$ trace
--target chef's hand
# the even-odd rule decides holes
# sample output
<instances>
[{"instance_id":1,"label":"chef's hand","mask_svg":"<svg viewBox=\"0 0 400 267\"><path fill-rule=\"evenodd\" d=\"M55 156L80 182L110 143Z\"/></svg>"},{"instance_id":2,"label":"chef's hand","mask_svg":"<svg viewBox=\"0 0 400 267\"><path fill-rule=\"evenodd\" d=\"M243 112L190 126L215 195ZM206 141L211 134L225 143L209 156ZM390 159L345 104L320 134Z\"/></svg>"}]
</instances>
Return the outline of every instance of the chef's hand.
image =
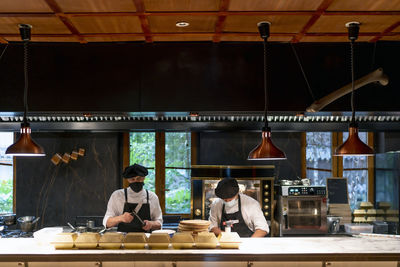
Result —
<instances>
[{"instance_id":1,"label":"chef's hand","mask_svg":"<svg viewBox=\"0 0 400 267\"><path fill-rule=\"evenodd\" d=\"M151 228L152 230L153 222L148 220L144 220L145 225L141 228L145 230L145 231L149 231Z\"/></svg>"},{"instance_id":2,"label":"chef's hand","mask_svg":"<svg viewBox=\"0 0 400 267\"><path fill-rule=\"evenodd\" d=\"M218 227L214 227L211 229L211 233L212 232L218 237L221 233L222 232L220 228Z\"/></svg>"},{"instance_id":3,"label":"chef's hand","mask_svg":"<svg viewBox=\"0 0 400 267\"><path fill-rule=\"evenodd\" d=\"M122 214L120 220L121 218L121 222L128 223L129 223L133 220L133 216L129 213L128 212L124 212L124 214Z\"/></svg>"}]
</instances>

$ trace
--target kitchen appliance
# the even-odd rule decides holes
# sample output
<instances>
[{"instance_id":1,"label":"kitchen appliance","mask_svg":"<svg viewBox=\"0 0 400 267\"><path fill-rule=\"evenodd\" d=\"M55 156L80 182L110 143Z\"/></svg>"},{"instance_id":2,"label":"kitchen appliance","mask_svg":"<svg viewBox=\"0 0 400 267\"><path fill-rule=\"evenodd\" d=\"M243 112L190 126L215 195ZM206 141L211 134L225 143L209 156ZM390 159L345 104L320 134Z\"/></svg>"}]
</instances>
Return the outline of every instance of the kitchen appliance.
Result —
<instances>
[{"instance_id":1,"label":"kitchen appliance","mask_svg":"<svg viewBox=\"0 0 400 267\"><path fill-rule=\"evenodd\" d=\"M343 217L335 216L327 216L327 222L328 232L331 234L337 234L339 232L340 228L340 221L342 218Z\"/></svg>"},{"instance_id":2,"label":"kitchen appliance","mask_svg":"<svg viewBox=\"0 0 400 267\"><path fill-rule=\"evenodd\" d=\"M11 226L16 224L16 214L10 213L3 213L5 214L0 214L0 225Z\"/></svg>"},{"instance_id":3,"label":"kitchen appliance","mask_svg":"<svg viewBox=\"0 0 400 267\"><path fill-rule=\"evenodd\" d=\"M274 202L274 165L243 166L212 165L191 165L191 172L192 204L191 208L193 219L200 219L207 220L209 217L210 207L213 200L217 198L214 191L217 185L220 180L227 177L237 179L239 186L239 192L247 195L253 198L259 202L263 213L269 225L271 225L271 220L274 219L272 206ZM273 230L271 226L270 236L272 234Z\"/></svg>"},{"instance_id":4,"label":"kitchen appliance","mask_svg":"<svg viewBox=\"0 0 400 267\"><path fill-rule=\"evenodd\" d=\"M291 185L293 186L277 186L278 192L278 200L277 205L278 215L278 219L280 226L280 236L288 235L307 234L327 234L327 214L326 191L326 187L318 186L307 186L301 185L297 186Z\"/></svg>"},{"instance_id":5,"label":"kitchen appliance","mask_svg":"<svg viewBox=\"0 0 400 267\"><path fill-rule=\"evenodd\" d=\"M41 218L39 217L35 218L35 216L22 216L24 217L19 217L17 220L22 231L25 232L32 232L35 225L38 221Z\"/></svg>"}]
</instances>

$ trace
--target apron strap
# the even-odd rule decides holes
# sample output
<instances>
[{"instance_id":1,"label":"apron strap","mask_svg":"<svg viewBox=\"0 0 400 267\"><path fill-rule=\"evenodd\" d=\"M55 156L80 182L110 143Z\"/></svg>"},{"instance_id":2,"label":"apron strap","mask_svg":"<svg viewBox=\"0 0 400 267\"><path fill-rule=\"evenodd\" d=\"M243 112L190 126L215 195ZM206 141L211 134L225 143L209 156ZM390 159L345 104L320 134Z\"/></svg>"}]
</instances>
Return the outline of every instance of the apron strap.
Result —
<instances>
[{"instance_id":1,"label":"apron strap","mask_svg":"<svg viewBox=\"0 0 400 267\"><path fill-rule=\"evenodd\" d=\"M125 202L126 204L128 202L127 193L127 188L124 188Z\"/></svg>"},{"instance_id":2,"label":"apron strap","mask_svg":"<svg viewBox=\"0 0 400 267\"><path fill-rule=\"evenodd\" d=\"M137 214L141 208L143 204L143 201L145 200L141 199L137 204L137 205L134 210ZM149 204L149 196L148 191L146 188L147 200L147 204Z\"/></svg>"}]
</instances>

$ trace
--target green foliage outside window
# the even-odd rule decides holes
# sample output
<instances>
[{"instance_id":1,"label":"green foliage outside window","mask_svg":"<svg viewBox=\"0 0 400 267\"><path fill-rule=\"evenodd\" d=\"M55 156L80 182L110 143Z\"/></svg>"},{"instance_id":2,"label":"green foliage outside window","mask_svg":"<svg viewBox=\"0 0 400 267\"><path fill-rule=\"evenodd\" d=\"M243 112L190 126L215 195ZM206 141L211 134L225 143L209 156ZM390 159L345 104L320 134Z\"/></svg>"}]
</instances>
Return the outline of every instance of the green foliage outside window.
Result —
<instances>
[{"instance_id":1,"label":"green foliage outside window","mask_svg":"<svg viewBox=\"0 0 400 267\"><path fill-rule=\"evenodd\" d=\"M149 190L155 192L155 132L131 132L130 135L130 165L134 164L134 163L142 165L148 168L149 174L146 176L144 188Z\"/></svg>"},{"instance_id":2,"label":"green foliage outside window","mask_svg":"<svg viewBox=\"0 0 400 267\"><path fill-rule=\"evenodd\" d=\"M6 148L13 143L14 135L12 132L0 132L0 213L8 213L13 212L13 157L5 154Z\"/></svg>"},{"instance_id":3,"label":"green foliage outside window","mask_svg":"<svg viewBox=\"0 0 400 267\"><path fill-rule=\"evenodd\" d=\"M166 176L165 187L170 190L165 193L166 205L165 209L166 213L190 213L191 185L190 177L191 157L191 134L184 132L172 132L165 134L165 156Z\"/></svg>"},{"instance_id":4,"label":"green foliage outside window","mask_svg":"<svg viewBox=\"0 0 400 267\"><path fill-rule=\"evenodd\" d=\"M191 187L190 177L191 157L191 134L183 132L165 133L165 188L169 190L165 194L165 209L166 213L190 213ZM146 178L145 183L145 188L155 192L155 132L132 132L130 135L130 164L138 163L149 168L149 174Z\"/></svg>"},{"instance_id":5,"label":"green foliage outside window","mask_svg":"<svg viewBox=\"0 0 400 267\"><path fill-rule=\"evenodd\" d=\"M9 179L5 180L1 180L0 185L0 213L8 213L13 211L13 181L12 179Z\"/></svg>"}]
</instances>

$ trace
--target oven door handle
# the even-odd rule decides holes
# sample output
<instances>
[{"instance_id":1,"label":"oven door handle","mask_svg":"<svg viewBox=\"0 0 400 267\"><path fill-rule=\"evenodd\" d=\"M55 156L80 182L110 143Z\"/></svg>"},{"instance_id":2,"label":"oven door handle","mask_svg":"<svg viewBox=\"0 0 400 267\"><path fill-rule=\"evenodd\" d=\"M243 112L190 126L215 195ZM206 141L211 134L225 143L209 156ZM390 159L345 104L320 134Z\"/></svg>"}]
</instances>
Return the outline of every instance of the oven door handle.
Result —
<instances>
[{"instance_id":1,"label":"oven door handle","mask_svg":"<svg viewBox=\"0 0 400 267\"><path fill-rule=\"evenodd\" d=\"M284 215L285 229L288 229L288 221L287 214Z\"/></svg>"}]
</instances>

